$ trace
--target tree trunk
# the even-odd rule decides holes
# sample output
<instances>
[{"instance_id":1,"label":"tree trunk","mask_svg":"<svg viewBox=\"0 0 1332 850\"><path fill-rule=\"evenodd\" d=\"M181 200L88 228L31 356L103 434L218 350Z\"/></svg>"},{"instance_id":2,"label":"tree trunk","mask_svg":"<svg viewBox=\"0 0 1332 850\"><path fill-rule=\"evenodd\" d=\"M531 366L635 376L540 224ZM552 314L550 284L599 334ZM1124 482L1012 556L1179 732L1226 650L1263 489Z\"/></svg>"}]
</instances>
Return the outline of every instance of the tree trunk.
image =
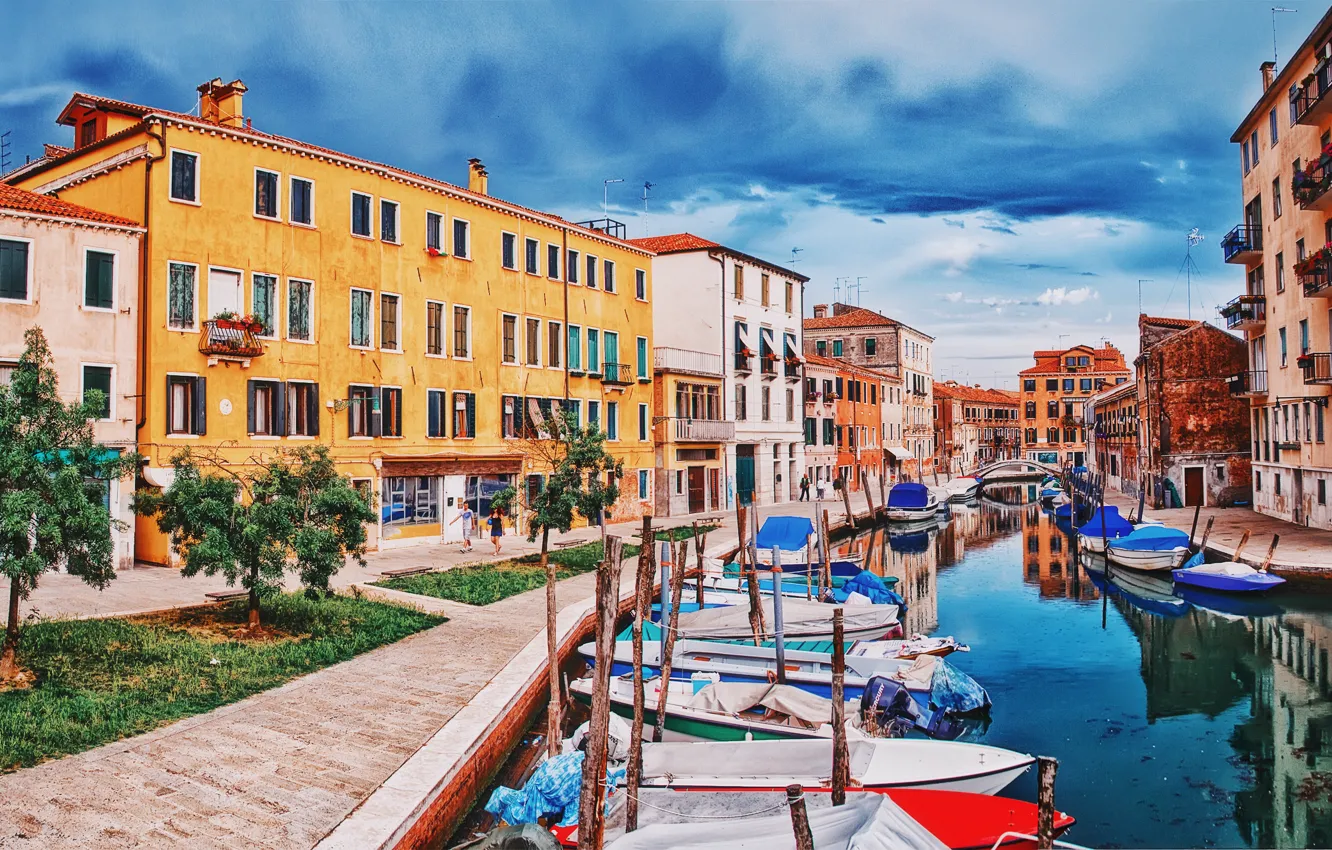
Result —
<instances>
[{"instance_id":1,"label":"tree trunk","mask_svg":"<svg viewBox=\"0 0 1332 850\"><path fill-rule=\"evenodd\" d=\"M671 674L671 661L676 640L676 630L682 597L684 570L688 547L687 541L681 541L671 547L673 568L670 574L671 596L669 611L663 611L661 617L662 627L665 631L665 639L660 660L660 688L656 714L656 724L653 735L653 742L661 742L664 736L668 694Z\"/></svg>"},{"instance_id":2,"label":"tree trunk","mask_svg":"<svg viewBox=\"0 0 1332 850\"><path fill-rule=\"evenodd\" d=\"M601 850L604 843L604 803L609 721L611 706L609 693L611 668L615 649L615 622L618 606L618 592L621 564L622 543L618 537L610 536L605 539L604 559L597 572L596 603L598 615L595 630L596 660L593 671L592 699L581 782L578 839L578 850Z\"/></svg>"},{"instance_id":3,"label":"tree trunk","mask_svg":"<svg viewBox=\"0 0 1332 850\"><path fill-rule=\"evenodd\" d=\"M558 651L556 629L556 571L548 556L548 529L543 528L540 558L540 564L546 575L547 634L549 694L547 738L548 756L553 757L559 754L561 742L561 711Z\"/></svg>"},{"instance_id":4,"label":"tree trunk","mask_svg":"<svg viewBox=\"0 0 1332 850\"><path fill-rule=\"evenodd\" d=\"M248 595L248 627L251 629L258 629L261 623L260 610L260 599L258 589L258 571L257 567L251 570L251 584Z\"/></svg>"},{"instance_id":5,"label":"tree trunk","mask_svg":"<svg viewBox=\"0 0 1332 850\"><path fill-rule=\"evenodd\" d=\"M635 610L633 630L633 655L634 713L631 731L631 742L626 778L627 791L626 806L626 832L632 832L637 828L638 816L638 788L641 780L642 758L642 746L645 704L643 672L643 625L650 615L651 601L653 595L654 547L651 517L643 516L641 538L643 544L640 550L635 589Z\"/></svg>"},{"instance_id":6,"label":"tree trunk","mask_svg":"<svg viewBox=\"0 0 1332 850\"><path fill-rule=\"evenodd\" d=\"M0 652L0 682L13 678L18 673L18 666L16 662L16 652L19 639L19 584L17 580L11 579L9 596L8 615L3 648Z\"/></svg>"}]
</instances>

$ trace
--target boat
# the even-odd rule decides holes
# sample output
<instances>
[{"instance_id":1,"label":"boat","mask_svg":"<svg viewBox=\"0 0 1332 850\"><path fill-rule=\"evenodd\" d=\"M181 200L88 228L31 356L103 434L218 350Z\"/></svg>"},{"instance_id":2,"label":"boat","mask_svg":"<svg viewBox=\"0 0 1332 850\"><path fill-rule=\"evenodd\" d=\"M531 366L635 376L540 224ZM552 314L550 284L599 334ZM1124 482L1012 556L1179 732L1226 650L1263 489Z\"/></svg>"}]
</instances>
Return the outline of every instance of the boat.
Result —
<instances>
[{"instance_id":1,"label":"boat","mask_svg":"<svg viewBox=\"0 0 1332 850\"><path fill-rule=\"evenodd\" d=\"M1203 555L1199 553L1183 566L1172 571L1176 583L1213 591L1233 593L1260 593L1268 591L1285 583L1285 579L1253 568L1245 564L1233 561L1208 564L1202 561Z\"/></svg>"},{"instance_id":2,"label":"boat","mask_svg":"<svg viewBox=\"0 0 1332 850\"><path fill-rule=\"evenodd\" d=\"M1112 563L1133 569L1148 571L1168 571L1180 566L1189 553L1189 537L1185 532L1160 526L1137 527L1129 534L1110 543L1106 553Z\"/></svg>"},{"instance_id":3,"label":"boat","mask_svg":"<svg viewBox=\"0 0 1332 850\"><path fill-rule=\"evenodd\" d=\"M736 604L707 606L705 593L705 608L688 611L681 611L676 622L676 633L678 639L717 640L744 639L752 635L747 594L743 596L743 604L734 596ZM822 602L787 599L783 597L783 636L790 640L831 640L836 607ZM844 606L844 638L849 641L877 641L900 627L900 606L892 604L882 605L871 604ZM764 620L770 628L775 628L774 601L769 595L760 599L764 614Z\"/></svg>"},{"instance_id":4,"label":"boat","mask_svg":"<svg viewBox=\"0 0 1332 850\"><path fill-rule=\"evenodd\" d=\"M896 522L912 521L932 518L939 510L938 496L923 484L908 482L903 482L893 486L889 492L886 510L887 519Z\"/></svg>"},{"instance_id":5,"label":"boat","mask_svg":"<svg viewBox=\"0 0 1332 850\"><path fill-rule=\"evenodd\" d=\"M1134 608L1163 617L1176 618L1188 613L1192 606L1188 601L1172 594L1169 582L1162 575L1128 570L1111 570L1110 578L1103 572L1091 570L1089 562L1083 562L1089 568L1088 577L1092 584L1102 593L1122 599Z\"/></svg>"},{"instance_id":6,"label":"boat","mask_svg":"<svg viewBox=\"0 0 1332 850\"><path fill-rule=\"evenodd\" d=\"M1066 503L1068 499L1063 489L1055 484L1051 486L1043 486L1039 494L1039 499L1043 504L1052 505L1057 505Z\"/></svg>"},{"instance_id":7,"label":"boat","mask_svg":"<svg viewBox=\"0 0 1332 850\"><path fill-rule=\"evenodd\" d=\"M965 502L977 498L982 482L973 477L960 477L949 480L944 486L949 495L949 501L956 502Z\"/></svg>"},{"instance_id":8,"label":"boat","mask_svg":"<svg viewBox=\"0 0 1332 850\"><path fill-rule=\"evenodd\" d=\"M644 743L641 786L693 791L743 790L747 791L782 790L791 785L801 785L806 792L831 792L832 739L802 740ZM1036 762L1031 755L979 744L915 739L866 738L847 741L851 783L867 792L904 788L955 790L988 795L997 794Z\"/></svg>"},{"instance_id":9,"label":"boat","mask_svg":"<svg viewBox=\"0 0 1332 850\"><path fill-rule=\"evenodd\" d=\"M1135 527L1120 515L1117 506L1103 506L1095 511L1087 522L1078 529L1080 546L1085 550L1096 553L1104 553L1107 541L1128 536Z\"/></svg>"},{"instance_id":10,"label":"boat","mask_svg":"<svg viewBox=\"0 0 1332 850\"><path fill-rule=\"evenodd\" d=\"M946 790L896 789L885 793L919 824L952 850L990 850L997 847L1010 848L1035 848L1035 843L1026 837L1037 834L1038 808L1035 804L1003 797ZM1056 810L1054 814L1054 837L1059 837L1077 822L1072 816Z\"/></svg>"},{"instance_id":11,"label":"boat","mask_svg":"<svg viewBox=\"0 0 1332 850\"><path fill-rule=\"evenodd\" d=\"M1253 619L1282 616L1285 612L1285 608L1265 594L1219 592L1182 584L1176 584L1175 593L1196 608L1231 619Z\"/></svg>"}]
</instances>

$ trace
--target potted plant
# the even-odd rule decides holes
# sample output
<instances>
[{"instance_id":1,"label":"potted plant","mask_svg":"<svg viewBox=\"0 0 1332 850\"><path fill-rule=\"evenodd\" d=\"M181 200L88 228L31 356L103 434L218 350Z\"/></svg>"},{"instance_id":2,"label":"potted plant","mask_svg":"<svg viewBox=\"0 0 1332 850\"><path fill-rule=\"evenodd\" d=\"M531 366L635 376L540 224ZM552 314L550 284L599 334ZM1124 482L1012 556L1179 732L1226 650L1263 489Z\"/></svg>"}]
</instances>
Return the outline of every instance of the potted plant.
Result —
<instances>
[{"instance_id":1,"label":"potted plant","mask_svg":"<svg viewBox=\"0 0 1332 850\"><path fill-rule=\"evenodd\" d=\"M427 247L426 251L430 257L438 257L442 255L442 253L439 249L432 246L433 247Z\"/></svg>"},{"instance_id":2,"label":"potted plant","mask_svg":"<svg viewBox=\"0 0 1332 850\"><path fill-rule=\"evenodd\" d=\"M1304 353L1297 357L1296 362L1297 366L1302 369L1309 369L1313 367L1314 363L1314 359L1312 355L1308 353Z\"/></svg>"}]
</instances>

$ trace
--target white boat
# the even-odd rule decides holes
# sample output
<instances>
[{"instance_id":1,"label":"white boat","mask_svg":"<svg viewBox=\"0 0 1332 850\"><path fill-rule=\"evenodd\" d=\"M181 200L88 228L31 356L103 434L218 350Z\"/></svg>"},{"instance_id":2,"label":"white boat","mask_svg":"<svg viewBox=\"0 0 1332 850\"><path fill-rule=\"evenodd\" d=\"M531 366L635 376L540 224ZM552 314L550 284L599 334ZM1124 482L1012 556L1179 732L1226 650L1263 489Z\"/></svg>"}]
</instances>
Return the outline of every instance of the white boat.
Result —
<instances>
[{"instance_id":1,"label":"white boat","mask_svg":"<svg viewBox=\"0 0 1332 850\"><path fill-rule=\"evenodd\" d=\"M1106 552L1108 559L1115 564L1133 569L1147 571L1168 571L1179 567L1190 554L1188 535L1181 531L1160 526L1140 526L1127 536L1111 541Z\"/></svg>"},{"instance_id":2,"label":"white boat","mask_svg":"<svg viewBox=\"0 0 1332 850\"><path fill-rule=\"evenodd\" d=\"M703 640L743 640L753 635L749 617L748 596L746 592L741 603L740 594L733 594L730 599L738 603L678 613L677 638ZM822 602L787 599L783 595L783 631L787 640L832 640L834 614L837 607ZM844 639L848 641L878 641L899 625L900 608L896 605L865 604L844 607ZM774 601L769 594L760 598L765 622L775 628Z\"/></svg>"},{"instance_id":3,"label":"white boat","mask_svg":"<svg viewBox=\"0 0 1332 850\"><path fill-rule=\"evenodd\" d=\"M960 477L950 480L944 485L949 495L949 500L953 502L965 502L977 498L982 483L975 478L967 477Z\"/></svg>"},{"instance_id":4,"label":"white boat","mask_svg":"<svg viewBox=\"0 0 1332 850\"><path fill-rule=\"evenodd\" d=\"M929 488L922 484L910 482L898 483L890 490L886 507L887 520L898 522L907 522L932 518L938 512L940 505L938 496Z\"/></svg>"},{"instance_id":5,"label":"white boat","mask_svg":"<svg viewBox=\"0 0 1332 850\"><path fill-rule=\"evenodd\" d=\"M811 740L740 741L643 744L643 787L667 787L677 790L779 790L798 783L807 791L831 791L832 740ZM848 740L851 784L865 790L904 788L951 790L993 795L1010 784L1036 761L1031 755L979 744L913 739L874 739Z\"/></svg>"}]
</instances>

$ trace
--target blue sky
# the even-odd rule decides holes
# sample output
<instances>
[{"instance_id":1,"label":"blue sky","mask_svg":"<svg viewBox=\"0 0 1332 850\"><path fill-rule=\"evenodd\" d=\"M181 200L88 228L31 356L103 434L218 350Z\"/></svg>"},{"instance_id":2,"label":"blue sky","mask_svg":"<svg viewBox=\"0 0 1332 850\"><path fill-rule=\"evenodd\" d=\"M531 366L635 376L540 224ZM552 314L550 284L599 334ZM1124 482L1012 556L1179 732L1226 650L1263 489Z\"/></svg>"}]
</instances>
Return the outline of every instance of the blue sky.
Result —
<instances>
[{"instance_id":1,"label":"blue sky","mask_svg":"<svg viewBox=\"0 0 1332 850\"><path fill-rule=\"evenodd\" d=\"M1181 269L1188 230L1201 229L1192 315L1206 318L1243 288L1239 269L1221 264L1218 240L1240 217L1238 155L1228 137L1259 94L1258 64L1272 55L1271 2L1006 2L520 4L516 3L210 4L29 5L5 15L8 55L0 67L0 130L10 129L15 162L71 135L53 120L74 89L187 112L203 80L242 78L251 89L244 108L257 127L466 184L466 158L480 156L491 171L491 193L575 219L599 217L605 178L624 178L610 189L611 215L627 222L632 236L688 230L780 263L800 247L798 270L810 276L806 306L831 300L835 278L863 278L860 302L935 335L938 376L1011 387L1033 348L1106 338L1134 353L1139 278L1147 313L1184 316L1187 306ZM1296 3L1301 11L1279 16L1277 45L1284 62L1325 9ZM654 183L647 214L640 199L644 181Z\"/></svg>"}]
</instances>

